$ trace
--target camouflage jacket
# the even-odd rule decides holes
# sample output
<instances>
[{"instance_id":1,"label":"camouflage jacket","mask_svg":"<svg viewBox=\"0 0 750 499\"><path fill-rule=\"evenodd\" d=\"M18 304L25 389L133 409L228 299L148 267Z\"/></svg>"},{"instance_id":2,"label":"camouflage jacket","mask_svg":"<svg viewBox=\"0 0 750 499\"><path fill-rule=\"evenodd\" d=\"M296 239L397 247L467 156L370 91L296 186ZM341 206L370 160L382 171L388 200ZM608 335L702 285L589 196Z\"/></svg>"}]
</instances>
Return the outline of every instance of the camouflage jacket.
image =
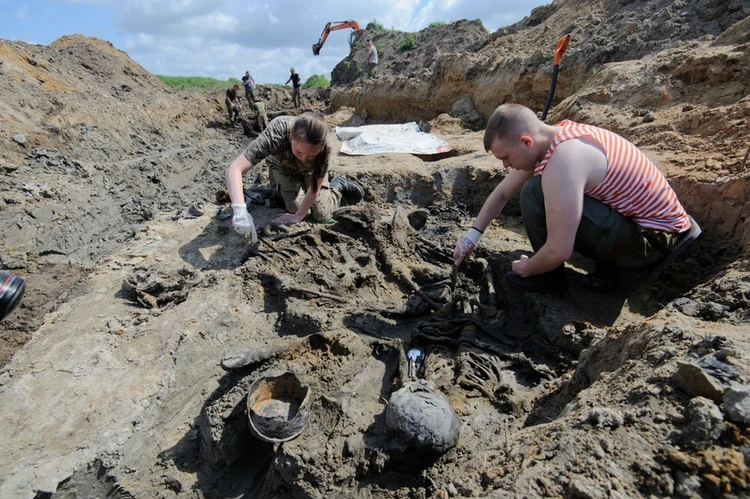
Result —
<instances>
[{"instance_id":1,"label":"camouflage jacket","mask_svg":"<svg viewBox=\"0 0 750 499\"><path fill-rule=\"evenodd\" d=\"M300 176L306 186L313 169L313 161L304 163L295 157L292 151L291 139L290 134L296 118L289 116L279 116L271 121L266 128L244 151L244 156L255 166L265 158L270 168L275 168L288 175ZM328 158L326 158L325 173L328 169Z\"/></svg>"}]
</instances>

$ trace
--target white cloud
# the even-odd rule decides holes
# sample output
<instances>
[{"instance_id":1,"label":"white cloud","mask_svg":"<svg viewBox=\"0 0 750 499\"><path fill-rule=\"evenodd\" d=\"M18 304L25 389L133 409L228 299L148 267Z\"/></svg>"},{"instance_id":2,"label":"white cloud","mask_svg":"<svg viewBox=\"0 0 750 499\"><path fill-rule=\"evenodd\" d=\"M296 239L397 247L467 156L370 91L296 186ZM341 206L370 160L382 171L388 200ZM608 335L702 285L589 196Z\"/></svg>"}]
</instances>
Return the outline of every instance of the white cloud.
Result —
<instances>
[{"instance_id":1,"label":"white cloud","mask_svg":"<svg viewBox=\"0 0 750 499\"><path fill-rule=\"evenodd\" d=\"M219 12L210 12L210 13L185 20L185 26L192 30L190 33L203 32L219 32L234 33L241 22L237 17ZM205 26L210 26L210 30L206 30Z\"/></svg>"},{"instance_id":2,"label":"white cloud","mask_svg":"<svg viewBox=\"0 0 750 499\"><path fill-rule=\"evenodd\" d=\"M28 6L26 5L21 5L16 9L14 14L17 19L21 20L25 20L27 19L28 11Z\"/></svg>"},{"instance_id":3,"label":"white cloud","mask_svg":"<svg viewBox=\"0 0 750 499\"><path fill-rule=\"evenodd\" d=\"M429 0L415 16L409 26L409 31L417 31L436 21L451 22L463 19L480 19L486 28L491 32L520 20L529 14L534 7L548 3L540 1L532 1L523 3L512 0L498 0L494 2L476 2L469 0Z\"/></svg>"}]
</instances>

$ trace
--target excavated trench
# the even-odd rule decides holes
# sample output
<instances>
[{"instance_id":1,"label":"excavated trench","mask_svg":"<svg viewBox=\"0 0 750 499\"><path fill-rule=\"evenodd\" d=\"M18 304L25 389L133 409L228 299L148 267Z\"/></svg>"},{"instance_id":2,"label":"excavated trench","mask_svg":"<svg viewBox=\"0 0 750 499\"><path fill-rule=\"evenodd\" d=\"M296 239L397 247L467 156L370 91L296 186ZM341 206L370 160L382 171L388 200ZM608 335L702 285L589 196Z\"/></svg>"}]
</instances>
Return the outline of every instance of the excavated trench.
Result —
<instances>
[{"instance_id":1,"label":"excavated trench","mask_svg":"<svg viewBox=\"0 0 750 499\"><path fill-rule=\"evenodd\" d=\"M299 224L282 231L268 225L281 210L252 207L262 241L251 247L231 230L226 203L212 204L227 165L248 142L239 129L224 129L223 101L163 92L153 77L120 66L121 54L91 59L116 78L115 99L77 66L99 43L64 38L52 49L11 47L29 55L18 67L5 63L11 82L28 81L32 86L10 86L4 102L27 93L43 104L67 67L93 105L81 106L77 94L57 93L50 117L40 112L17 131L45 149L8 149L5 219L10 248L2 263L29 269L27 297L16 315L29 341L0 375L9 438L17 439L3 465L8 474L0 489L40 497L444 497L524 494L549 497L720 496L747 490L747 425L734 425L720 398L709 404L689 381L674 379L680 364L747 366L742 327L750 320L748 172L741 158L746 127L746 19L714 41L676 42L718 33L744 15L738 4L711 10L689 2L679 21L669 2L605 2L595 11L566 3L536 11L527 23L489 37L477 30L479 43L459 57L435 50L400 52L401 33L384 32L383 73L376 79L306 95L303 106L335 112L329 123L427 120L450 137L454 151L438 157L333 159L332 170L355 178L367 188L364 203L340 210L335 225ZM488 231L472 260L453 274L451 247L503 175L463 125L477 131L498 102L517 101L539 109L546 98L557 24L575 31L558 84L554 115L622 131L676 177L670 179L685 207L702 224L703 236L653 283L646 272L632 272L609 293L587 290L583 277L593 264L577 255L567 265L572 289L565 298L519 295L505 288L502 277L519 254L530 251L515 199ZM447 398L459 421L458 443L443 454L428 453L388 427L392 397L409 378L405 353L414 346L426 353L418 375ZM245 410L249 387L258 379L291 371L311 390L310 418L299 437L275 446L253 437ZM289 91L269 89L263 97L270 111L288 107ZM420 46L442 43L460 46L438 30L421 33ZM462 125L438 118L449 112L461 115ZM640 123L648 109L657 115L653 125ZM96 113L114 103L124 103L117 113ZM467 96L474 101L469 112L456 104ZM131 111L150 102L148 117ZM364 54L361 46L338 69ZM192 109L180 112L183 97ZM205 209L189 213L199 200Z\"/></svg>"},{"instance_id":2,"label":"excavated trench","mask_svg":"<svg viewBox=\"0 0 750 499\"><path fill-rule=\"evenodd\" d=\"M268 222L279 212L258 206L253 209L262 242L242 253L233 272L244 284L246 300L262 302L265 316L257 320L246 352L236 352L222 361L227 371L178 444L162 452L156 464L163 469L160 486L181 493L184 485L173 475L177 472L197 475L196 487L209 497L259 496L314 497L336 490L394 490L401 487L430 488L436 486L424 469L460 474L460 462L477 458L496 466L510 435L530 426L555 420L574 397L591 383L574 374L580 353L605 335L603 328L614 325L626 306L631 318L644 318L706 280L740 254L724 250L705 238L659 283L628 286L624 291L600 298L582 288L582 269L590 268L583 259L574 259L570 271L576 296L571 300L543 297L522 297L502 286L502 275L522 251L529 251L520 227L518 204L510 203L501 217L500 237L488 242L454 275L448 242L455 240L457 224L473 217L500 178L498 173L467 167L440 167L424 173L363 173L356 178L368 188L364 203L337 211L335 225L306 224L273 229ZM403 354L412 346L426 353L419 375L447 397L461 424L458 445L441 456L422 452L389 430L385 415L389 398L407 379ZM250 433L246 411L247 390L255 380L292 371L312 392L309 421L298 439L276 445L260 441ZM135 494L99 460L59 485L56 497L72 497L86 489L107 497L130 497ZM225 277L229 262L198 257L199 252L183 247L181 257L203 275L203 287ZM174 282L195 282L195 276L161 276L163 286L151 286L149 292L161 306L180 306ZM231 230L221 208L190 248L207 247ZM645 354L637 343L621 357L633 359ZM156 277L159 268L138 270ZM682 273L681 285L675 285L674 271ZM715 228L709 223L703 228L710 234Z\"/></svg>"}]
</instances>

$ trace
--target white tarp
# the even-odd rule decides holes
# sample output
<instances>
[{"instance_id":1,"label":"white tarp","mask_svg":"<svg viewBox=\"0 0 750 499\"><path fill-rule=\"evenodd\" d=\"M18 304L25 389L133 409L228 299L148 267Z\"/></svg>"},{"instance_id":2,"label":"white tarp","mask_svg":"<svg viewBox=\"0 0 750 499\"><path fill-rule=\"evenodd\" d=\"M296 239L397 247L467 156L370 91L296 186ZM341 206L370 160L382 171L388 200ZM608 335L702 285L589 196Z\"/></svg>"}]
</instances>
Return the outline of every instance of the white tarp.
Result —
<instances>
[{"instance_id":1,"label":"white tarp","mask_svg":"<svg viewBox=\"0 0 750 499\"><path fill-rule=\"evenodd\" d=\"M406 124L388 125L371 125L356 127L336 127L336 133L339 139L344 141L339 152L349 155L369 155L383 153L405 153L426 155L442 153L452 150L449 144L432 134L422 132L414 121Z\"/></svg>"}]
</instances>

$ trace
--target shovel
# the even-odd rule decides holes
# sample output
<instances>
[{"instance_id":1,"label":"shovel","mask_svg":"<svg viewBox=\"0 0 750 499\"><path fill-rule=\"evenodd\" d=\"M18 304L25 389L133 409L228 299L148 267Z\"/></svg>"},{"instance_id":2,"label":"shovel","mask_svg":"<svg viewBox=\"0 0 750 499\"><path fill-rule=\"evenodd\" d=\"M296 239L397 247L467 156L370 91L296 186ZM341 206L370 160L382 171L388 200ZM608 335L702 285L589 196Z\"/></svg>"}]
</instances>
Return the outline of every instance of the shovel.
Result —
<instances>
[{"instance_id":1,"label":"shovel","mask_svg":"<svg viewBox=\"0 0 750 499\"><path fill-rule=\"evenodd\" d=\"M559 67L562 57L568 46L571 35L566 33L557 43L554 52L554 60L553 73L550 91L541 117L541 121L545 121L549 109L551 105L555 90Z\"/></svg>"}]
</instances>

